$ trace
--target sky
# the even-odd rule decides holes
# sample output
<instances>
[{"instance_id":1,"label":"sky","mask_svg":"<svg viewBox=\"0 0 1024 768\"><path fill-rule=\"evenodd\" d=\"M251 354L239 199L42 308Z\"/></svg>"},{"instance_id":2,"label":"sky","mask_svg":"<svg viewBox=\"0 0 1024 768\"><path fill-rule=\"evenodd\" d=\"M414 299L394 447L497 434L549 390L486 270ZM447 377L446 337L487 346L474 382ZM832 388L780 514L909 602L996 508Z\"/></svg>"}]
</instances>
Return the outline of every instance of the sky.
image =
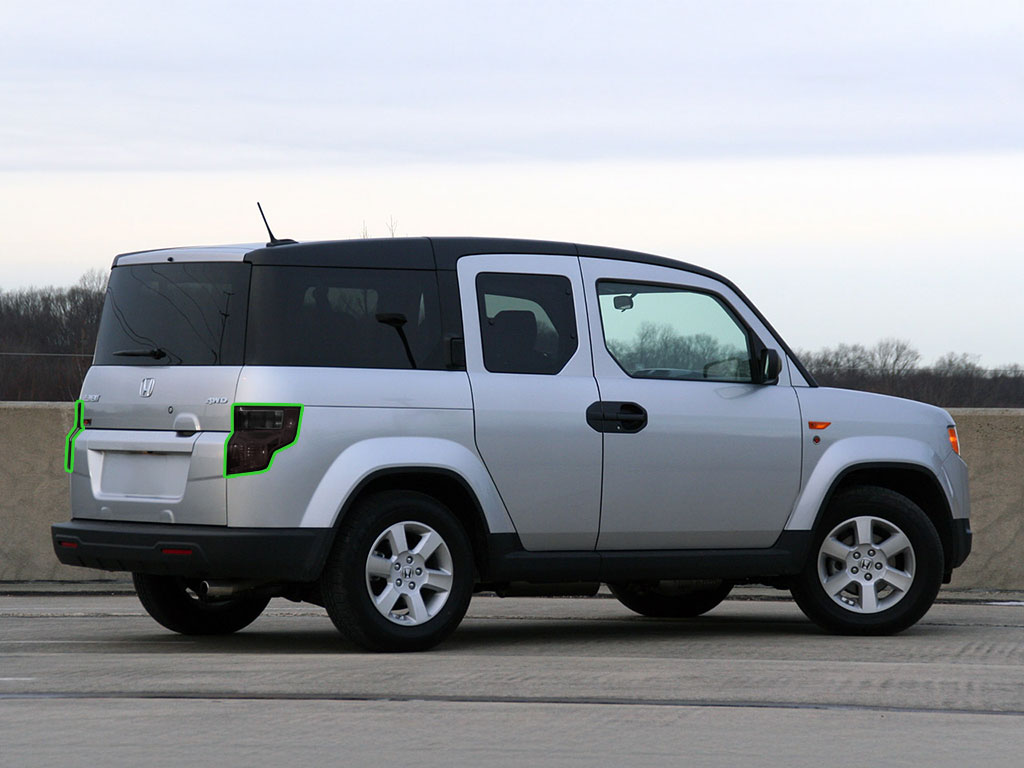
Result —
<instances>
[{"instance_id":1,"label":"sky","mask_svg":"<svg viewBox=\"0 0 1024 768\"><path fill-rule=\"evenodd\" d=\"M793 347L809 349L897 337L909 340L928 362L949 351L973 354L988 368L1024 361L1024 2L793 1L789 2L288 2L7 2L0 6L0 289L71 284L88 268L106 269L118 252L179 245L261 241L266 237L254 203L261 200L277 236L308 240L389 235L388 220L400 235L465 235L549 238L630 248L688 261L724 273L739 285Z\"/></svg>"}]
</instances>

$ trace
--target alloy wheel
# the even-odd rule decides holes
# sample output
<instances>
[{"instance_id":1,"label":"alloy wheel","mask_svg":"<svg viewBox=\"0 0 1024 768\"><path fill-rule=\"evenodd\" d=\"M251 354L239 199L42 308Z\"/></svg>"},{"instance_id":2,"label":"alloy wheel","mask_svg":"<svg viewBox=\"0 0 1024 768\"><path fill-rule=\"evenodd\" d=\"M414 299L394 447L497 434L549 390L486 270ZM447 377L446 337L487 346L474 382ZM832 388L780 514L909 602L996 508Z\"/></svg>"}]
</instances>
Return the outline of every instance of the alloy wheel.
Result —
<instances>
[{"instance_id":1,"label":"alloy wheel","mask_svg":"<svg viewBox=\"0 0 1024 768\"><path fill-rule=\"evenodd\" d=\"M423 523L412 521L403 521L391 525L380 534L372 546L366 560L365 570L367 591L377 611L391 622L405 626L420 625L434 617L447 602L453 583L453 557L445 540L435 529Z\"/></svg>"}]
</instances>

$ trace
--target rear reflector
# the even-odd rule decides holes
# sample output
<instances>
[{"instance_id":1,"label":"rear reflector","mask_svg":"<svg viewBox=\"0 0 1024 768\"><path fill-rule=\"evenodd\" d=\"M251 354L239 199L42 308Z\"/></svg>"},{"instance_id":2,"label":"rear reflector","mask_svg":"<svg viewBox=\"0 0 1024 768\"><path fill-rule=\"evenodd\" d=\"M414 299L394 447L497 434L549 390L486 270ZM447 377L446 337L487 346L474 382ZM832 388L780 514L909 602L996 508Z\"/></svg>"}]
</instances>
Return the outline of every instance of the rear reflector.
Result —
<instances>
[{"instance_id":1,"label":"rear reflector","mask_svg":"<svg viewBox=\"0 0 1024 768\"><path fill-rule=\"evenodd\" d=\"M166 555L182 555L184 556L193 555L193 549L178 548L164 548L160 551Z\"/></svg>"},{"instance_id":2,"label":"rear reflector","mask_svg":"<svg viewBox=\"0 0 1024 768\"><path fill-rule=\"evenodd\" d=\"M61 547L68 548L78 548L78 543L70 541L61 541L59 543Z\"/></svg>"}]
</instances>

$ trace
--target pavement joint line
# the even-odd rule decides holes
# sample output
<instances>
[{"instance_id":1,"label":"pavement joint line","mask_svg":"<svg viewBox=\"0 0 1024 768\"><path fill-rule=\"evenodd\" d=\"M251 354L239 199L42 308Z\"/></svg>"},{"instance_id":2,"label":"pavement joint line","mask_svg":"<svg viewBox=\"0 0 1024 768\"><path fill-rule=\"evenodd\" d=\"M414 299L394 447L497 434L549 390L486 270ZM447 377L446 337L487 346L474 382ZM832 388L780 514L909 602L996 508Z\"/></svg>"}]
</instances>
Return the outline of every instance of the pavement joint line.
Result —
<instances>
[{"instance_id":1,"label":"pavement joint line","mask_svg":"<svg viewBox=\"0 0 1024 768\"><path fill-rule=\"evenodd\" d=\"M0 693L0 701L53 700L130 700L332 702L410 702L494 704L676 707L680 708L767 709L872 712L902 714L974 715L983 716L1024 717L1024 710L971 709L963 708L951 709L870 705L740 700L663 699L606 697L485 696L422 694L292 693L277 692L257 693L210 692L206 693L172 692L65 692Z\"/></svg>"}]
</instances>

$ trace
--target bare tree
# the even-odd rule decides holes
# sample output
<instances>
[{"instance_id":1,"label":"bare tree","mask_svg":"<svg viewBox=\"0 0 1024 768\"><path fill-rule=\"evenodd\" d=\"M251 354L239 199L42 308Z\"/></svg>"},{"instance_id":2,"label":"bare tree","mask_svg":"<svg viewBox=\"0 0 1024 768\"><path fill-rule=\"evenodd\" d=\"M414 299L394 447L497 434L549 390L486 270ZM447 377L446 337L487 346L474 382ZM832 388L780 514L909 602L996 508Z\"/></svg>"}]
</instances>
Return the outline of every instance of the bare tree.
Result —
<instances>
[{"instance_id":1,"label":"bare tree","mask_svg":"<svg viewBox=\"0 0 1024 768\"><path fill-rule=\"evenodd\" d=\"M368 239L368 232L366 224L365 219L362 221L361 236L362 239Z\"/></svg>"},{"instance_id":2,"label":"bare tree","mask_svg":"<svg viewBox=\"0 0 1024 768\"><path fill-rule=\"evenodd\" d=\"M398 222L393 215L389 215L388 219L386 220L385 225L389 232L392 238L396 237Z\"/></svg>"},{"instance_id":3,"label":"bare tree","mask_svg":"<svg viewBox=\"0 0 1024 768\"><path fill-rule=\"evenodd\" d=\"M921 356L919 352L907 340L890 337L881 340L871 349L869 359L871 372L892 383L911 372L916 368Z\"/></svg>"},{"instance_id":4,"label":"bare tree","mask_svg":"<svg viewBox=\"0 0 1024 768\"><path fill-rule=\"evenodd\" d=\"M800 356L804 363L818 375L825 377L831 377L857 375L862 375L867 372L870 366L871 353L863 346L859 344L850 345L842 343L834 348L825 348L816 352L801 351Z\"/></svg>"},{"instance_id":5,"label":"bare tree","mask_svg":"<svg viewBox=\"0 0 1024 768\"><path fill-rule=\"evenodd\" d=\"M931 369L936 375L948 377L953 376L981 376L985 370L978 364L979 356L965 353L948 352L936 360Z\"/></svg>"},{"instance_id":6,"label":"bare tree","mask_svg":"<svg viewBox=\"0 0 1024 768\"><path fill-rule=\"evenodd\" d=\"M97 268L91 268L81 275L78 281L76 282L75 287L93 293L105 294L109 275L108 271Z\"/></svg>"}]
</instances>

